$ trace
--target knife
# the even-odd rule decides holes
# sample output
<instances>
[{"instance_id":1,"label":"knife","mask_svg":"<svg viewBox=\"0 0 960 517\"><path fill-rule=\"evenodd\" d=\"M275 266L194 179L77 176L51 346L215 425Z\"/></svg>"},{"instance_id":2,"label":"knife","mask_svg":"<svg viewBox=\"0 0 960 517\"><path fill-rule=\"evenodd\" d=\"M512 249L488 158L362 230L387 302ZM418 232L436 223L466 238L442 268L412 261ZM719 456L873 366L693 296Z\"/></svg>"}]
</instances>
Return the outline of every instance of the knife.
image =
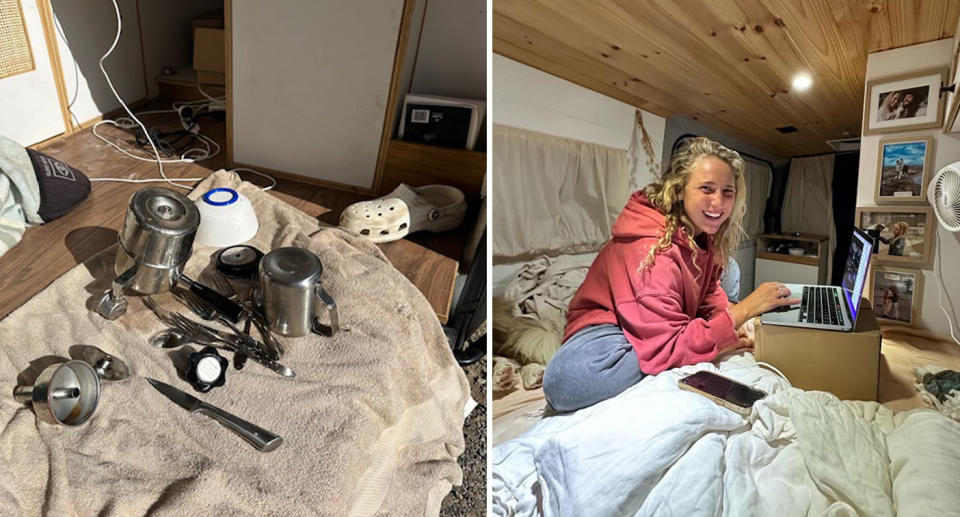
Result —
<instances>
[{"instance_id":1,"label":"knife","mask_svg":"<svg viewBox=\"0 0 960 517\"><path fill-rule=\"evenodd\" d=\"M198 399L170 385L151 378L145 378L150 384L168 398L189 412L197 412L207 415L248 442L261 452L268 452L272 451L281 445L283 441L281 437Z\"/></svg>"}]
</instances>

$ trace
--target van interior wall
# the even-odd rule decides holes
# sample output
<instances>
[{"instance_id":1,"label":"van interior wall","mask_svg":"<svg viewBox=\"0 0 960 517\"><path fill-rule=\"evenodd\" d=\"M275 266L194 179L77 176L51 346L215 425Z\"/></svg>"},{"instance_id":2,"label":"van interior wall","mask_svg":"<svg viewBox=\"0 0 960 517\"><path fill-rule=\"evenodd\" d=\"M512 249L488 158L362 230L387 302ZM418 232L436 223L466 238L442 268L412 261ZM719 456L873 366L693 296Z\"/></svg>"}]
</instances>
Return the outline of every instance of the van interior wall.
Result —
<instances>
[{"instance_id":1,"label":"van interior wall","mask_svg":"<svg viewBox=\"0 0 960 517\"><path fill-rule=\"evenodd\" d=\"M917 327L932 331L942 336L951 336L951 327L940 307L940 297L954 327L953 334L957 333L957 320L960 315L960 299L956 296L960 289L960 269L954 266L960 258L960 232L953 233L945 229L936 221L932 221L936 235L930 247L933 257L928 265L910 267L921 271L923 278L920 306L920 320ZM894 138L932 137L934 141L932 161L930 171L932 175L945 166L960 160L960 145L957 133L944 134L941 128L925 129L863 136L861 140L857 196L857 205L863 207L876 207L875 198L880 140ZM870 54L867 60L866 81L937 68L950 68L954 54L952 37L931 42ZM929 205L915 205L923 208Z\"/></svg>"},{"instance_id":2,"label":"van interior wall","mask_svg":"<svg viewBox=\"0 0 960 517\"><path fill-rule=\"evenodd\" d=\"M442 1L416 0L408 34L401 79L397 91L398 107L402 106L403 98L409 93L484 100L487 96L486 87L486 35L487 31L486 18L487 9L486 0L448 0ZM397 109L394 122L394 136L398 131L402 109Z\"/></svg>"},{"instance_id":3,"label":"van interior wall","mask_svg":"<svg viewBox=\"0 0 960 517\"><path fill-rule=\"evenodd\" d=\"M83 123L121 107L100 69L99 61L113 43L117 30L117 18L113 2L109 0L100 0L92 2L78 2L70 0L52 0L51 5L55 19L61 30L58 36L58 45L67 95L73 116ZM122 29L119 41L111 54L104 61L104 66L117 92L127 104L147 98L146 94L140 40L140 23L138 12L137 0L117 0L122 20Z\"/></svg>"},{"instance_id":4,"label":"van interior wall","mask_svg":"<svg viewBox=\"0 0 960 517\"><path fill-rule=\"evenodd\" d=\"M117 46L104 62L104 66L116 90L128 105L157 95L157 79L164 67L192 66L192 36L190 20L203 12L221 8L224 0L199 0L188 2L170 2L163 0L117 0L122 20L122 31ZM117 19L112 1L80 2L69 0L52 0L53 13L61 30L57 37L67 96L74 116L84 123L121 107L100 70L99 61L113 43L117 29Z\"/></svg>"}]
</instances>

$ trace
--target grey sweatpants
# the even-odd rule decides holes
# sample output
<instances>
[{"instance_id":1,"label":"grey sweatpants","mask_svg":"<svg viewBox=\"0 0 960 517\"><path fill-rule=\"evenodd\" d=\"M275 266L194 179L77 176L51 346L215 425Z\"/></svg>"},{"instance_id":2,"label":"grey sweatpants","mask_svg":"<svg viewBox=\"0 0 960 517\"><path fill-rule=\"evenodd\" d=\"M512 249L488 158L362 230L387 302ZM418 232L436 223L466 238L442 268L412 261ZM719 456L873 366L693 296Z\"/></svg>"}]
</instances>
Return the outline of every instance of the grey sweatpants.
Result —
<instances>
[{"instance_id":1,"label":"grey sweatpants","mask_svg":"<svg viewBox=\"0 0 960 517\"><path fill-rule=\"evenodd\" d=\"M618 326L610 323L585 327L573 335L559 349L547 365L543 380L543 390L549 404L557 411L571 411L583 408L614 396L640 381L645 375L640 369L635 351Z\"/></svg>"}]
</instances>

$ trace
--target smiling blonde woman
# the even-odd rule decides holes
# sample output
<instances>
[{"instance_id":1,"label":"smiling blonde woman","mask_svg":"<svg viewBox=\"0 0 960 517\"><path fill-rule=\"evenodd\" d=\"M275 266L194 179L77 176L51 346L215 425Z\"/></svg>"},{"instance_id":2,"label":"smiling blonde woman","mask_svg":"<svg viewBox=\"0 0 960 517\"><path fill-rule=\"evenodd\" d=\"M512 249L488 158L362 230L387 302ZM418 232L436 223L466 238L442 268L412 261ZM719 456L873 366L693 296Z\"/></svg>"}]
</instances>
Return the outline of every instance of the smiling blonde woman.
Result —
<instances>
[{"instance_id":1,"label":"smiling blonde woman","mask_svg":"<svg viewBox=\"0 0 960 517\"><path fill-rule=\"evenodd\" d=\"M746 208L742 160L736 152L706 138L694 138L673 156L669 170L656 182L633 194L612 228L613 238L602 248L569 306L563 344L546 368L543 385L545 396L555 410L572 411L615 396L647 375L656 374L671 368L714 359L719 353L752 346L752 342L739 336L737 330L748 319L779 306L799 303L782 284L770 282L763 285L737 305L731 306L719 284L723 266L743 234L740 224Z\"/></svg>"}]
</instances>

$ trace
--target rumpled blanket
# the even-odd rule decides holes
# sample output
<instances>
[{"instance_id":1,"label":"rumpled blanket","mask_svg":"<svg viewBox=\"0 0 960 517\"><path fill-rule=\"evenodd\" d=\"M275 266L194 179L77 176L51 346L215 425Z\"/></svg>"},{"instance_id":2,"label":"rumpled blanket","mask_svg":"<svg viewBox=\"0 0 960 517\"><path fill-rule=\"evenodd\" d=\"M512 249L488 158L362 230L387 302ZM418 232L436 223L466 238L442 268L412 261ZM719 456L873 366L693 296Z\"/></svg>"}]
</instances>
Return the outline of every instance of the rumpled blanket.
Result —
<instances>
[{"instance_id":1,"label":"rumpled blanket","mask_svg":"<svg viewBox=\"0 0 960 517\"><path fill-rule=\"evenodd\" d=\"M558 329L561 333L566 324L566 313L570 301L583 281L593 260L593 255L580 256L562 255L554 258L543 256L531 261L522 268L507 287L503 297L512 302L511 311L513 316L537 319L548 322L554 328Z\"/></svg>"},{"instance_id":2,"label":"rumpled blanket","mask_svg":"<svg viewBox=\"0 0 960 517\"><path fill-rule=\"evenodd\" d=\"M535 403L525 412L538 419L525 433L492 449L492 513L499 516L701 516L705 517L826 516L893 516L960 515L960 481L955 474L960 465L960 424L928 409L895 413L874 402L840 401L830 393L797 390L759 365L747 353L721 362L691 365L650 376L618 396L573 413L553 414ZM677 379L698 370L714 370L770 393L746 419L698 394L678 389Z\"/></svg>"},{"instance_id":3,"label":"rumpled blanket","mask_svg":"<svg viewBox=\"0 0 960 517\"><path fill-rule=\"evenodd\" d=\"M217 171L190 194L194 199L213 187L232 186L252 200L261 226L251 244L264 251L291 244L313 250L324 264L323 284L339 305L341 332L332 337L281 338L287 350L280 362L296 371L296 378L285 378L249 360L243 371L228 370L226 384L203 394L193 391L180 372L193 345L170 350L150 347L146 338L165 326L133 295L127 313L116 321L107 321L89 309L113 278L114 250L108 250L74 268L0 322L0 379L9 396L0 397L0 515L86 516L91 515L332 515L438 515L442 498L463 478L456 460L464 449L463 418L469 395L467 380L453 357L437 318L423 295L371 243L333 228L321 228L316 220L225 171ZM95 345L125 361L133 373L127 380L103 383L99 408L89 421L78 427L54 426L38 421L30 407L17 403L11 395L16 384L30 384L45 365L74 356L77 345ZM274 452L261 453L208 417L183 410L151 387L143 378L157 378L283 437L285 442ZM213 248L196 246L185 272L203 280L203 268L212 267ZM164 308L190 313L168 293L154 296Z\"/></svg>"}]
</instances>

